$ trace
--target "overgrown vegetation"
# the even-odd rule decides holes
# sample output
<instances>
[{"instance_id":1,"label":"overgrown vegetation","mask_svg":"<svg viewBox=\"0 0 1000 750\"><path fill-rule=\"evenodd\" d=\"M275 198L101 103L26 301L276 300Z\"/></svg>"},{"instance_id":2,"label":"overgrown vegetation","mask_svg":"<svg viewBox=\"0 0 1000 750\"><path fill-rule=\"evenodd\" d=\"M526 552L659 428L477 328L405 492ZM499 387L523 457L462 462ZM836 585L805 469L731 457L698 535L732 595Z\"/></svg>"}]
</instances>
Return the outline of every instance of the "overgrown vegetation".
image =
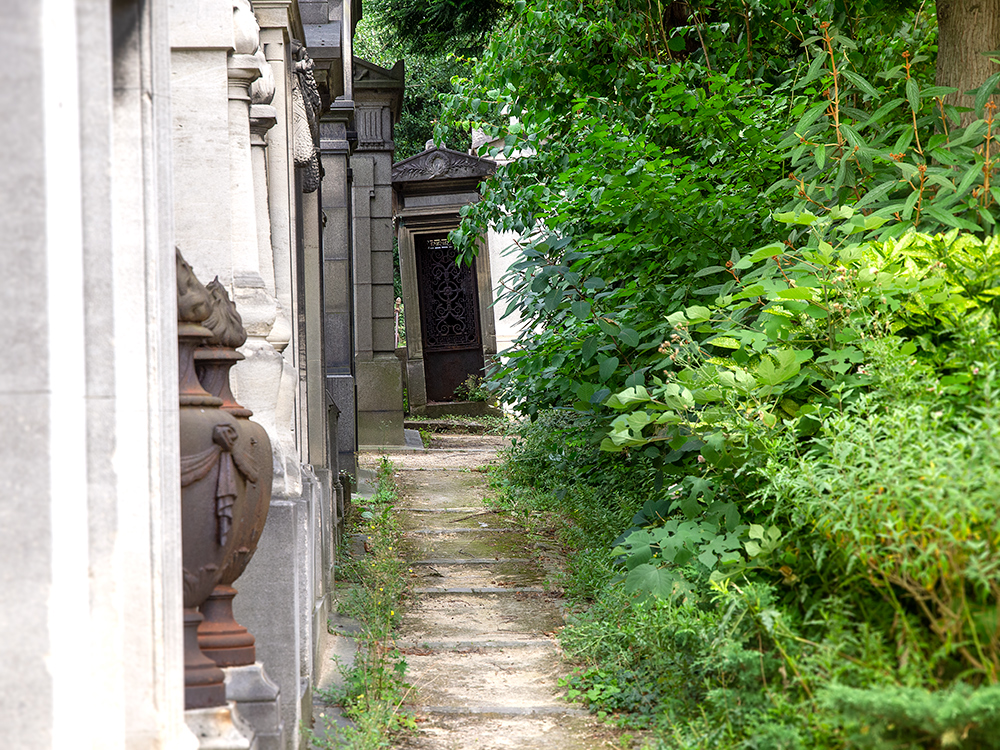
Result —
<instances>
[{"instance_id":1,"label":"overgrown vegetation","mask_svg":"<svg viewBox=\"0 0 1000 750\"><path fill-rule=\"evenodd\" d=\"M507 159L452 237L468 259L488 224L513 234L519 244L504 300L528 322L493 385L529 419L497 481L514 511L555 516L571 560L566 589L578 609L562 642L579 667L565 682L569 695L624 723L651 729L662 748L1000 748L1000 564L997 343L1000 288L995 104L1000 65L972 94L970 112L953 107L955 89L934 86L937 23L932 9L908 4L775 1L653 4L518 1L510 28L494 34L482 59L447 102L453 126L482 129Z\"/></svg>"},{"instance_id":2,"label":"overgrown vegetation","mask_svg":"<svg viewBox=\"0 0 1000 750\"><path fill-rule=\"evenodd\" d=\"M328 703L342 707L344 713L352 722L351 726L336 728L326 727L322 733L310 732L310 739L316 748L352 750L373 750L390 747L393 735L415 729L412 716L399 708L411 687L405 682L406 660L395 644L393 631L401 616L401 605L406 585L406 566L398 554L399 527L395 512L397 497L392 463L383 456L377 471L376 491L367 501L356 505L350 521L353 535L363 535L365 555L357 559L345 559L338 568L338 573L347 584L337 603L339 611L361 624L356 636L357 650L353 665L341 666L343 686L320 696Z\"/></svg>"}]
</instances>

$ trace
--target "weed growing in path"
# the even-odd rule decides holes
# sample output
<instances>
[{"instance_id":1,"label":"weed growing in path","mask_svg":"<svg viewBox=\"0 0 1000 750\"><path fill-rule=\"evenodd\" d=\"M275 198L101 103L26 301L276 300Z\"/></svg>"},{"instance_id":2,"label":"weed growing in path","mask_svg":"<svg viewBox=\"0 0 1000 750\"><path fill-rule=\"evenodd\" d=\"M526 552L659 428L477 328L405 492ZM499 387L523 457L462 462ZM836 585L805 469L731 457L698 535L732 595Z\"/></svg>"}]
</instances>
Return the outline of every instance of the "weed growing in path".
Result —
<instances>
[{"instance_id":1,"label":"weed growing in path","mask_svg":"<svg viewBox=\"0 0 1000 750\"><path fill-rule=\"evenodd\" d=\"M346 716L354 722L354 726L326 732L324 737L310 731L310 738L315 747L325 750L372 750L389 747L391 734L416 728L412 718L399 709L411 687L405 682L406 661L395 644L393 632L401 617L401 603L405 594L405 564L398 554L398 542L401 534L395 511L397 496L392 463L383 456L378 469L376 493L366 502L360 498L350 523L355 534L363 534L365 554L361 559L344 561L338 569L338 577L348 585L338 604L340 612L357 620L362 626L357 638L358 651L353 665L343 670L343 686L319 696L332 705L342 706Z\"/></svg>"}]
</instances>

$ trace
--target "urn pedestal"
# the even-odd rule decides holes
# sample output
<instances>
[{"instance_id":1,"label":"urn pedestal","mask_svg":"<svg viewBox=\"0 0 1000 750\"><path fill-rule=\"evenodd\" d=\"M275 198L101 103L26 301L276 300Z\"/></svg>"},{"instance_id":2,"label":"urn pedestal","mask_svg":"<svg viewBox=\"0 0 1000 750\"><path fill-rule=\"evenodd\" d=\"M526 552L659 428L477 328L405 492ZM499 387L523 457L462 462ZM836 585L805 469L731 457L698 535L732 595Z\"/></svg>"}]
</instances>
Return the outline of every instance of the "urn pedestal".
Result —
<instances>
[{"instance_id":1,"label":"urn pedestal","mask_svg":"<svg viewBox=\"0 0 1000 750\"><path fill-rule=\"evenodd\" d=\"M213 331L202 325L212 311L211 296L178 252L177 257L180 460L182 514L183 593L185 648L185 709L200 709L226 705L225 675L215 662L204 655L199 648L197 631L204 617L198 610L219 582L239 540L238 530L243 526L248 479L254 476L253 459L243 447L250 442L237 418L222 409L223 399L207 392L198 379L194 357L195 348L213 336Z\"/></svg>"},{"instance_id":2,"label":"urn pedestal","mask_svg":"<svg viewBox=\"0 0 1000 750\"><path fill-rule=\"evenodd\" d=\"M198 610L219 581L227 556L234 547L233 523L240 516L239 499L246 494L245 481L233 455L240 436L237 419L220 409L222 401L203 390L195 374L193 349L211 333L200 325L183 322L179 326L179 343L181 378L180 404L183 574L185 653L185 708L204 708L226 704L224 675L215 663L200 651L197 634L203 616Z\"/></svg>"},{"instance_id":3,"label":"urn pedestal","mask_svg":"<svg viewBox=\"0 0 1000 750\"><path fill-rule=\"evenodd\" d=\"M253 413L236 403L229 385L229 370L244 357L233 348L225 346L203 346L195 352L196 364L202 383L212 395L219 397L222 403L220 408L236 420L247 463L246 501L241 522L234 530L234 545L223 562L218 583L200 609L204 619L198 629L198 639L201 650L220 667L247 666L255 663L255 637L234 619L231 603L237 592L232 585L243 572L255 551L266 521L270 503L273 472L272 448L264 427L248 419Z\"/></svg>"}]
</instances>

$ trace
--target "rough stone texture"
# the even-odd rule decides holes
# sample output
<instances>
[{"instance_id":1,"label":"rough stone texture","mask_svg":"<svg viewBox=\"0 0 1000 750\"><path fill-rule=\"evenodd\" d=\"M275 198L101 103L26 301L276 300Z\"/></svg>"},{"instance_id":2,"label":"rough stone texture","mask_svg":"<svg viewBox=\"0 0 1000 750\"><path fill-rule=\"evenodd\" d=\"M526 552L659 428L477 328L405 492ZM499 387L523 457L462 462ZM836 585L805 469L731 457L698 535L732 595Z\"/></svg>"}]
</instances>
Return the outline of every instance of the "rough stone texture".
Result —
<instances>
[{"instance_id":1,"label":"rough stone texture","mask_svg":"<svg viewBox=\"0 0 1000 750\"><path fill-rule=\"evenodd\" d=\"M199 750L251 750L253 733L251 728L239 717L232 704L210 708L196 709L185 711L185 718L188 726L198 740Z\"/></svg>"}]
</instances>

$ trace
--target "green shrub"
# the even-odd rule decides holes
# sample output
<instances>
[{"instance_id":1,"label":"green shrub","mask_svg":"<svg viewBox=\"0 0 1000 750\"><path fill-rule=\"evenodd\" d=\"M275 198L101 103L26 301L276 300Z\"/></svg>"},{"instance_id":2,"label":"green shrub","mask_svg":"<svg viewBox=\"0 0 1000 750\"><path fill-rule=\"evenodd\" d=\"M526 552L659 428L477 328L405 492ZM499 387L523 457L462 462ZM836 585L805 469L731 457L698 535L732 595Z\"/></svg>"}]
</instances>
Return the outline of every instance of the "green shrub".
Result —
<instances>
[{"instance_id":1,"label":"green shrub","mask_svg":"<svg viewBox=\"0 0 1000 750\"><path fill-rule=\"evenodd\" d=\"M936 400L885 405L881 402L864 402L829 421L809 452L775 471L767 497L781 509L786 502L792 519L831 541L851 567L857 564L874 587L897 611L899 638L916 652L928 650L929 678L950 679L959 675L997 682L1000 669L1000 553L1000 421L995 410L978 416L947 415ZM934 636L926 645L920 628L906 627L914 612Z\"/></svg>"}]
</instances>

